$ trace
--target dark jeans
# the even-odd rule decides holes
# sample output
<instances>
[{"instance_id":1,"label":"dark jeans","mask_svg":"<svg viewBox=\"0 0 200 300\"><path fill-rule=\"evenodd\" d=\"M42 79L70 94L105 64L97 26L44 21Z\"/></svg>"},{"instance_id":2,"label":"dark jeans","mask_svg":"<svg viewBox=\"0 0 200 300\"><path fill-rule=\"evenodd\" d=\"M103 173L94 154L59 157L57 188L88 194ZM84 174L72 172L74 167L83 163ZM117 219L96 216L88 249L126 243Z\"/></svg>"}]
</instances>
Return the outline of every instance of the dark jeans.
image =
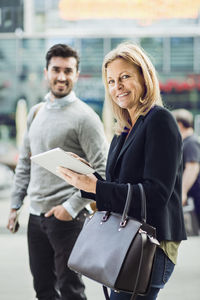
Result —
<instances>
[{"instance_id":1,"label":"dark jeans","mask_svg":"<svg viewBox=\"0 0 200 300\"><path fill-rule=\"evenodd\" d=\"M173 271L175 266L172 262L165 254L162 249L158 248L157 247L155 260L152 275L152 279L149 292L148 295L144 296L137 296L136 300L153 300L157 299L157 296L161 288L163 288L165 284L169 279ZM110 300L130 300L131 298L131 294L122 292L118 293L113 291L111 291L111 295Z\"/></svg>"},{"instance_id":2,"label":"dark jeans","mask_svg":"<svg viewBox=\"0 0 200 300\"><path fill-rule=\"evenodd\" d=\"M152 300L156 299L160 289L159 288L155 288L151 287L150 292L149 290L148 296L137 296L136 300ZM113 291L112 290L110 299L113 300L129 300L131 299L131 295L127 293L117 293Z\"/></svg>"},{"instance_id":3,"label":"dark jeans","mask_svg":"<svg viewBox=\"0 0 200 300\"><path fill-rule=\"evenodd\" d=\"M86 298L84 291L85 287L80 276L76 273L70 270L67 266L67 262L72 249L78 235L82 227L85 217L85 213L81 212L77 218L71 221L61 221L52 216L48 218L41 216L30 215L28 227L28 236L29 258L31 271L33 276L34 288L36 292L36 297L40 300L56 300L60 299L65 300L85 300Z\"/></svg>"}]
</instances>

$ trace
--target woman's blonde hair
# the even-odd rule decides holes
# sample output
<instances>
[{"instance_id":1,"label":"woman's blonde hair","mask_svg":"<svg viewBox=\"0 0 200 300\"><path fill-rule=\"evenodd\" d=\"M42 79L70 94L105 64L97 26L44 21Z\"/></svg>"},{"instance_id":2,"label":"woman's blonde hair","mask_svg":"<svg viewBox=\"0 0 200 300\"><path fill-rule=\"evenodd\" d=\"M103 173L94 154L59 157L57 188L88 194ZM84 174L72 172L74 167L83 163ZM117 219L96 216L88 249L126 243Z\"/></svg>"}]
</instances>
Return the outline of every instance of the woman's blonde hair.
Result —
<instances>
[{"instance_id":1,"label":"woman's blonde hair","mask_svg":"<svg viewBox=\"0 0 200 300\"><path fill-rule=\"evenodd\" d=\"M145 115L149 111L153 104L156 104L162 106L162 100L161 98L159 84L155 69L149 58L141 47L129 42L125 42L118 45L115 49L111 51L105 56L102 67L102 74L105 87L105 101L109 101L112 105L113 112L116 119L115 130L116 134L121 134L125 127L130 128L130 118L128 110L120 107L114 102L109 93L107 78L107 69L108 65L116 59L121 58L125 60L131 64L138 66L140 70L144 80L145 91L144 94L143 99L138 99L138 104L135 111L135 115L136 121L140 115Z\"/></svg>"}]
</instances>

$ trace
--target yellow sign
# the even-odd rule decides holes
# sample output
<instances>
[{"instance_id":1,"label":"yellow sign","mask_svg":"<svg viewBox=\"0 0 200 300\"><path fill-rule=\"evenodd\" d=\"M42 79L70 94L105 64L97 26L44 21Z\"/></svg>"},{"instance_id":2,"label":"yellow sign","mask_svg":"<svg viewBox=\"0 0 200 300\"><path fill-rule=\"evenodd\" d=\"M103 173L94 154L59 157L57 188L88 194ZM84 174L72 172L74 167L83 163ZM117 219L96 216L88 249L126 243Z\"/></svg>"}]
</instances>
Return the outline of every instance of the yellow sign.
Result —
<instances>
[{"instance_id":1,"label":"yellow sign","mask_svg":"<svg viewBox=\"0 0 200 300\"><path fill-rule=\"evenodd\" d=\"M101 19L111 19L115 18L122 19L129 19L152 20L158 19L179 18L197 18L198 14L200 10L200 0L60 0L59 5L59 9L61 18L68 20Z\"/></svg>"}]
</instances>

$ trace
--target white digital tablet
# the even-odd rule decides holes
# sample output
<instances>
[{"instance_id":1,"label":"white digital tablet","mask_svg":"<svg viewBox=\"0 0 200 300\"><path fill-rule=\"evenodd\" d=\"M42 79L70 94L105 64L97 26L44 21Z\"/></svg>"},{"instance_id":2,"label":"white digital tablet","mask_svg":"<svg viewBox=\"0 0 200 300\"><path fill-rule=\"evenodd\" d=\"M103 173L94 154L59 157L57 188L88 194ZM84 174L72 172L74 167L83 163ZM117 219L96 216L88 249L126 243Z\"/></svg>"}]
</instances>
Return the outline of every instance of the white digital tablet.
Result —
<instances>
[{"instance_id":1,"label":"white digital tablet","mask_svg":"<svg viewBox=\"0 0 200 300\"><path fill-rule=\"evenodd\" d=\"M31 156L32 163L33 162L39 164L39 165L53 173L59 177L63 179L61 175L56 172L57 167L62 166L81 174L88 174L93 173L96 171L94 169L82 162L78 159L74 157L70 154L59 148L55 148L55 149L50 150L37 155Z\"/></svg>"}]
</instances>

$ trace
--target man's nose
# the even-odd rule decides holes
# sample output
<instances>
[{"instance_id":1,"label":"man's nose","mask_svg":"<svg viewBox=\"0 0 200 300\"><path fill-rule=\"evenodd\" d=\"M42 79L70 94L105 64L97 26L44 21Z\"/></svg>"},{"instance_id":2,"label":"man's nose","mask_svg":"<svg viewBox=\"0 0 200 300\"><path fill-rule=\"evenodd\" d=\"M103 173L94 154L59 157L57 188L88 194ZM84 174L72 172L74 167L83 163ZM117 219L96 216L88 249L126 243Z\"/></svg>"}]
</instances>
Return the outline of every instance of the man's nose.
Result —
<instances>
[{"instance_id":1,"label":"man's nose","mask_svg":"<svg viewBox=\"0 0 200 300\"><path fill-rule=\"evenodd\" d=\"M58 80L63 81L67 80L66 79L66 76L64 72L60 72L58 75Z\"/></svg>"}]
</instances>

